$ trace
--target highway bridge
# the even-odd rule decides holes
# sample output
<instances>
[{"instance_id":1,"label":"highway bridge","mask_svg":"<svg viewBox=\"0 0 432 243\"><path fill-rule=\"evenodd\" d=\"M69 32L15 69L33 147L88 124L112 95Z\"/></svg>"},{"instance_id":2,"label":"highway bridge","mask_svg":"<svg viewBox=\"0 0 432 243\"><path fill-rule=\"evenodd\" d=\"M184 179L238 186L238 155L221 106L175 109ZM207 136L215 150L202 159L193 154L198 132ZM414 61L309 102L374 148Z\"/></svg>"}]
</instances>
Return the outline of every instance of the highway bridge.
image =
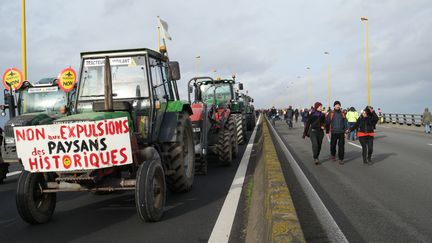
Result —
<instances>
[{"instance_id":1,"label":"highway bridge","mask_svg":"<svg viewBox=\"0 0 432 243\"><path fill-rule=\"evenodd\" d=\"M421 128L389 124L378 125L372 166L363 166L359 141L347 141L345 145L346 153L345 165L341 165L330 159L329 144L325 139L321 155L322 165L313 164L310 139L302 139L303 124L299 122L290 130L284 120L276 121L274 127L262 117L253 133L248 133L249 143L240 147L240 155L232 167L223 167L212 159L208 175L196 177L193 190L186 194L169 193L164 218L158 223L144 223L137 217L134 204L134 194L129 192L104 195L73 193L59 194L57 206L52 222L43 225L31 226L22 221L15 207L15 194L18 178L22 169L17 165L13 166L4 184L0 186L0 203L2 210L0 217L0 242L98 242L102 239L106 242L265 242L273 241L278 242L430 242L432 238L432 195L430 187L432 183L432 137L422 133ZM283 183L278 185L274 180L279 169ZM289 192L285 197L280 194L272 194L271 190L282 190ZM276 172L272 172L271 162L277 162ZM283 230L277 230L275 224L284 224Z\"/></svg>"}]
</instances>

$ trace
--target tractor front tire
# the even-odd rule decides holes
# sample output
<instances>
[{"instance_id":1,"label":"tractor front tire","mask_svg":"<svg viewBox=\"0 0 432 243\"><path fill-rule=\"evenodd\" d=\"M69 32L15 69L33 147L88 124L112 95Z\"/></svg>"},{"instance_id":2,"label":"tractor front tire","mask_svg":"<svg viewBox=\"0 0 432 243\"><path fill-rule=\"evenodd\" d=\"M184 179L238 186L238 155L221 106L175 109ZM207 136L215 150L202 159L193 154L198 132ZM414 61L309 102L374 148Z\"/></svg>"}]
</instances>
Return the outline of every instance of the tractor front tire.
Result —
<instances>
[{"instance_id":1,"label":"tractor front tire","mask_svg":"<svg viewBox=\"0 0 432 243\"><path fill-rule=\"evenodd\" d=\"M152 158L144 162L139 166L136 177L135 198L136 209L141 220L148 222L156 222L160 220L163 214L166 197L166 190L165 175L158 152L154 150Z\"/></svg>"},{"instance_id":2,"label":"tractor front tire","mask_svg":"<svg viewBox=\"0 0 432 243\"><path fill-rule=\"evenodd\" d=\"M246 135L245 132L243 118L242 114L235 114L235 124L236 128L237 142L238 144L242 144L244 143L245 135Z\"/></svg>"},{"instance_id":3,"label":"tractor front tire","mask_svg":"<svg viewBox=\"0 0 432 243\"><path fill-rule=\"evenodd\" d=\"M191 190L193 183L194 179L195 161L195 156L193 136L192 124L188 114L187 113L183 113L179 115L179 120L177 126L177 142L164 145L166 158L169 166L174 172L167 177L167 183L168 187L171 191L178 192L186 192Z\"/></svg>"},{"instance_id":4,"label":"tractor front tire","mask_svg":"<svg viewBox=\"0 0 432 243\"><path fill-rule=\"evenodd\" d=\"M33 224L40 224L48 222L52 217L56 204L56 193L43 193L41 188L46 188L47 182L45 178L50 175L45 175L42 173L31 173L27 171L23 171L20 176L18 181L18 185L16 193L16 203L18 211L22 219L28 223Z\"/></svg>"}]
</instances>

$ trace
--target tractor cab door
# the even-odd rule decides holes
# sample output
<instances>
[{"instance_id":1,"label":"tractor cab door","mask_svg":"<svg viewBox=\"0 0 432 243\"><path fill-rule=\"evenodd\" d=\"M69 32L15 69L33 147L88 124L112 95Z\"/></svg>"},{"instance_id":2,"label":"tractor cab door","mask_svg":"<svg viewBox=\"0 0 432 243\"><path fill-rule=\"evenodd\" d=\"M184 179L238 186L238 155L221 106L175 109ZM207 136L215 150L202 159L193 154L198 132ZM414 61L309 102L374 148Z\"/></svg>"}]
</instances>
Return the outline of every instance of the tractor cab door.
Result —
<instances>
[{"instance_id":1,"label":"tractor cab door","mask_svg":"<svg viewBox=\"0 0 432 243\"><path fill-rule=\"evenodd\" d=\"M167 109L168 101L174 100L174 93L172 89L171 85L168 79L167 70L168 72L168 66L166 62L156 59L152 57L149 57L149 64L151 81L153 96L153 102L154 106L152 118L152 141L156 140L159 136L161 125Z\"/></svg>"}]
</instances>

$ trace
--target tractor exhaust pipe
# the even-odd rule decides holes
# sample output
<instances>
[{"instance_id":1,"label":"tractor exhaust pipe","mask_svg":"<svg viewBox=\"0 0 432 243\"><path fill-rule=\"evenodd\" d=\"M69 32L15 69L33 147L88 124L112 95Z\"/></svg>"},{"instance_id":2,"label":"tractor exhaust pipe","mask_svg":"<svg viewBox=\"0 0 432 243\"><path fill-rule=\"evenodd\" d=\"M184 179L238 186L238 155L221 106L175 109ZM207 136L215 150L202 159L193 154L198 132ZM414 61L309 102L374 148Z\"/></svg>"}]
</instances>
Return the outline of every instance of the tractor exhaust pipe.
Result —
<instances>
[{"instance_id":1,"label":"tractor exhaust pipe","mask_svg":"<svg viewBox=\"0 0 432 243\"><path fill-rule=\"evenodd\" d=\"M104 107L105 111L113 111L113 102L112 83L112 76L111 71L110 60L108 56L105 57L104 73L105 71L104 80L104 92L105 90L104 97Z\"/></svg>"}]
</instances>

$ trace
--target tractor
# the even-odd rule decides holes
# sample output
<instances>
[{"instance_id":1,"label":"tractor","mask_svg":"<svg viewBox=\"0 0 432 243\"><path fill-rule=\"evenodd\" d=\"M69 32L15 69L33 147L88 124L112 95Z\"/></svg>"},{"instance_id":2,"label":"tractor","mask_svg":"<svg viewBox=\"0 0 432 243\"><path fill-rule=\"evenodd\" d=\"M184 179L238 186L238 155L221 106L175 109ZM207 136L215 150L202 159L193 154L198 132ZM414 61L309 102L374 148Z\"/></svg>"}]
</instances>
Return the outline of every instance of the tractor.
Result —
<instances>
[{"instance_id":1,"label":"tractor","mask_svg":"<svg viewBox=\"0 0 432 243\"><path fill-rule=\"evenodd\" d=\"M18 211L23 220L31 224L39 224L47 222L51 219L56 203L56 193L73 191L90 192L134 191L135 205L139 219L148 222L157 222L163 217L167 188L174 192L186 192L191 190L193 184L195 163L193 133L190 117L192 110L189 103L180 100L176 81L180 79L179 62L171 62L166 54L144 48L135 49L89 52L81 53L81 64L75 108L75 114L58 119L51 125L43 127L28 127L36 130L61 131L58 136L51 136L54 140L42 145L46 148L42 163L36 164L24 160L26 153L17 146L19 156L25 166L36 166L37 169L23 171L19 178L16 199ZM114 138L113 132L124 133L122 139L118 136ZM59 158L60 163L54 163L53 158ZM69 152L68 146L73 147Z\"/></svg>"},{"instance_id":2,"label":"tractor","mask_svg":"<svg viewBox=\"0 0 432 243\"><path fill-rule=\"evenodd\" d=\"M196 166L196 172L202 174L207 174L207 156L209 152L216 154L223 165L231 165L234 157L238 156L238 133L239 119L241 122L241 114L234 114L232 108L235 101L235 95L234 90L235 80L215 80L210 77L194 77L188 83L188 98L192 105L193 115L191 118L194 131L195 142ZM194 94L193 102L191 102L191 94Z\"/></svg>"},{"instance_id":3,"label":"tractor","mask_svg":"<svg viewBox=\"0 0 432 243\"><path fill-rule=\"evenodd\" d=\"M245 94L241 94L241 100L243 101L244 105L245 114L246 118L246 127L248 131L250 131L254 129L256 122L256 116L254 106L253 104L254 100L249 95Z\"/></svg>"},{"instance_id":4,"label":"tractor","mask_svg":"<svg viewBox=\"0 0 432 243\"><path fill-rule=\"evenodd\" d=\"M4 100L5 104L0 106L2 116L6 115L5 109L9 109L9 120L5 125L4 137L2 142L1 151L2 161L0 161L0 184L8 172L9 163L18 163L19 161L16 152L16 148L13 128L16 127L34 125L52 124L54 120L71 113L72 109L72 104L75 94L75 89L68 93L59 88L58 81L56 78L44 78L35 83L31 83L26 80L21 87L16 92L16 96L5 90L4 91ZM15 96L18 98L16 105L15 103Z\"/></svg>"}]
</instances>

